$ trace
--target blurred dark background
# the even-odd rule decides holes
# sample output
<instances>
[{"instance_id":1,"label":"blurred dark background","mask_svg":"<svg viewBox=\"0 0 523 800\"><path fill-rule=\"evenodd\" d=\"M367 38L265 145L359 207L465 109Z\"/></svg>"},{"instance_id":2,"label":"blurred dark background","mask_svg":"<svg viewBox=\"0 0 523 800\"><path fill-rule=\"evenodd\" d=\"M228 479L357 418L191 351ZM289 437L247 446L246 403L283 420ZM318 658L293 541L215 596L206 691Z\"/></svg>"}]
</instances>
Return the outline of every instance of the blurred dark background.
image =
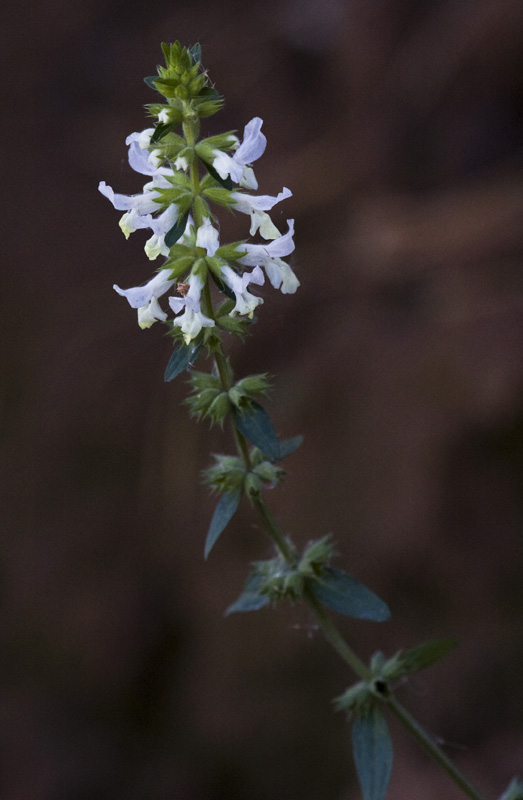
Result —
<instances>
[{"instance_id":1,"label":"blurred dark background","mask_svg":"<svg viewBox=\"0 0 523 800\"><path fill-rule=\"evenodd\" d=\"M231 343L238 373L269 371L277 376L269 408L282 438L304 432L305 444L288 462L288 483L269 497L276 515L299 544L331 532L336 542L341 566L377 591L392 607L391 623L340 622L365 659L377 648L389 654L428 638L454 634L461 642L452 656L408 683L400 697L488 797L497 797L523 764L523 614L522 483L523 459L522 5L520 0L314 0L148 3L49 0L8 6L3 12L4 177L1 408L3 470L0 605L0 796L5 800L281 800L355 800L359 797L350 751L350 727L330 703L353 680L299 607L222 618L242 588L249 562L272 552L246 503L206 563L201 554L214 503L198 479L211 454L229 446L220 433L188 419L185 380L163 384L163 372L172 348L159 325L141 332L128 305L110 287L140 284L152 274L141 231L125 242L114 210L96 190L101 178L121 192L139 192L143 181L127 167L125 136L148 125L141 106L155 97L142 81L161 62L160 41L202 42L204 64L227 102L224 112L205 123L204 134L236 128L261 115L269 147L256 169L262 194L290 186L295 196L277 208L276 220L296 219L295 269L303 285L295 296L282 296L267 287L256 330L244 347ZM392 720L397 751L389 799L458 800L462 795ZM232 236L244 236L246 218L229 223Z\"/></svg>"}]
</instances>

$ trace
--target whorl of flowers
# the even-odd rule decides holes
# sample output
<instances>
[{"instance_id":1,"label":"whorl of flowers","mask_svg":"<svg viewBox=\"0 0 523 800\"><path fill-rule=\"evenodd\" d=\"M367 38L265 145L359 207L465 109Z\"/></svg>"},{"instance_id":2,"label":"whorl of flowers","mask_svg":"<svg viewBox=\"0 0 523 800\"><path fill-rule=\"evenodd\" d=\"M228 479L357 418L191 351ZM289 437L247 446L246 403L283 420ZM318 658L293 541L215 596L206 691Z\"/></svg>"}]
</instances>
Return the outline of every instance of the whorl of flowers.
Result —
<instances>
[{"instance_id":1,"label":"whorl of flowers","mask_svg":"<svg viewBox=\"0 0 523 800\"><path fill-rule=\"evenodd\" d=\"M117 210L124 212L119 224L126 237L139 228L152 231L144 246L149 259L165 258L155 275L141 286L125 289L113 286L137 311L140 328L149 328L157 321L165 322L174 336L182 336L186 345L202 341L210 345L220 328L242 336L247 322L264 299L249 290L254 286L261 286L267 277L274 288L293 294L300 283L289 265L282 259L294 251L294 219L287 220L288 231L282 234L267 213L278 203L292 195L285 186L276 196L250 194L259 188L252 165L264 152L266 145L261 119L256 117L246 124L241 142L232 131L199 140L200 119L215 114L223 106L223 99L209 83L207 74L201 66L201 50L197 44L189 50L177 43L162 45L166 66L158 68L158 75L144 80L164 97L164 102L149 104L146 109L155 122L154 126L127 136L129 165L147 179L140 194L131 195L118 194L102 180L99 190ZM215 211L216 205L250 216L250 234L266 241L220 244ZM209 279L227 296L219 308L214 309Z\"/></svg>"}]
</instances>

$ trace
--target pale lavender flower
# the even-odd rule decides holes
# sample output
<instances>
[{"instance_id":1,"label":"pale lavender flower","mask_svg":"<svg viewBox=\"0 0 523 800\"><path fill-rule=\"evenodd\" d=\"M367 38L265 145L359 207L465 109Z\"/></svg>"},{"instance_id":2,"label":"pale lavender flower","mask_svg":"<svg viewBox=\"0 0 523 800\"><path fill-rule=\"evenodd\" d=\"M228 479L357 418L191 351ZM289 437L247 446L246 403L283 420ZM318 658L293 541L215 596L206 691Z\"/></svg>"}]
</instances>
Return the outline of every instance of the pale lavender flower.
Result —
<instances>
[{"instance_id":1,"label":"pale lavender flower","mask_svg":"<svg viewBox=\"0 0 523 800\"><path fill-rule=\"evenodd\" d=\"M252 170L247 165L251 164L263 154L267 141L265 136L261 132L262 121L259 117L255 117L244 127L244 139L232 156L217 149L213 152L214 158L213 167L223 180L230 176L233 182L242 185L246 188L257 189L257 183Z\"/></svg>"},{"instance_id":2,"label":"pale lavender flower","mask_svg":"<svg viewBox=\"0 0 523 800\"><path fill-rule=\"evenodd\" d=\"M246 266L263 267L273 287L277 289L281 288L282 294L294 293L299 285L299 281L289 265L280 258L289 255L295 248L293 239L294 229L294 220L287 220L289 228L288 232L282 236L264 245L246 243L242 245L242 249L246 251L246 255L239 259L239 263Z\"/></svg>"},{"instance_id":3,"label":"pale lavender flower","mask_svg":"<svg viewBox=\"0 0 523 800\"><path fill-rule=\"evenodd\" d=\"M125 289L121 289L116 283L113 287L116 292L122 296L126 297L129 303L132 308L138 309L138 322L141 328L148 328L157 320L165 320L168 316L162 311L157 298L161 296L170 289L174 282L167 277L171 272L167 269L159 272L147 283L141 286Z\"/></svg>"},{"instance_id":4,"label":"pale lavender flower","mask_svg":"<svg viewBox=\"0 0 523 800\"><path fill-rule=\"evenodd\" d=\"M232 192L231 197L234 201L233 208L242 213L250 214L251 218L250 234L253 235L259 230L261 236L266 239L274 239L281 236L280 232L273 223L270 217L266 212L272 209L275 205L283 200L292 196L292 192L288 188L284 187L276 197L267 195L254 196L245 194L241 192Z\"/></svg>"},{"instance_id":5,"label":"pale lavender flower","mask_svg":"<svg viewBox=\"0 0 523 800\"><path fill-rule=\"evenodd\" d=\"M185 342L187 344L198 335L203 327L214 327L215 321L207 317L200 311L200 299L203 282L198 275L193 274L188 278L189 288L184 297L169 297L169 305L176 315L184 309L184 313L181 316L174 319L174 325L181 327Z\"/></svg>"},{"instance_id":6,"label":"pale lavender flower","mask_svg":"<svg viewBox=\"0 0 523 800\"><path fill-rule=\"evenodd\" d=\"M247 291L247 285L252 284L263 285L264 281L264 276L262 271L258 266L249 273L247 272L240 276L230 266L226 266L221 268L221 274L225 283L235 294L236 304L234 308L230 313L231 316L236 314L247 315L252 318L254 310L259 304L263 303L263 299L253 295Z\"/></svg>"}]
</instances>

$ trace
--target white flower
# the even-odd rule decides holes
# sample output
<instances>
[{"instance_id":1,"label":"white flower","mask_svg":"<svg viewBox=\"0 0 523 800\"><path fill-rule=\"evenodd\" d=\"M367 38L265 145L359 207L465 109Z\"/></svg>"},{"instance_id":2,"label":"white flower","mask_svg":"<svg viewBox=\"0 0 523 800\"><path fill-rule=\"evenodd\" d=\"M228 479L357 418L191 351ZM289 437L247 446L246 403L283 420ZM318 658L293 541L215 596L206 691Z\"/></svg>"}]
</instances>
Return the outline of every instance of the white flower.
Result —
<instances>
[{"instance_id":1,"label":"white flower","mask_svg":"<svg viewBox=\"0 0 523 800\"><path fill-rule=\"evenodd\" d=\"M219 246L219 242L218 231L213 227L209 218L205 218L202 225L198 229L196 237L196 246L199 247L205 248L209 257L215 256L214 255Z\"/></svg>"},{"instance_id":2,"label":"white flower","mask_svg":"<svg viewBox=\"0 0 523 800\"><path fill-rule=\"evenodd\" d=\"M250 234L253 235L259 230L261 236L266 239L274 239L280 237L280 233L266 212L271 209L282 200L291 197L292 193L288 188L284 187L276 197L267 195L255 196L245 194L241 192L232 192L231 197L234 201L233 208L243 213L251 215L251 221Z\"/></svg>"},{"instance_id":3,"label":"white flower","mask_svg":"<svg viewBox=\"0 0 523 800\"><path fill-rule=\"evenodd\" d=\"M143 131L130 134L125 141L129 146L128 157L129 163L133 170L141 174L150 175L154 175L159 172L163 174L170 174L170 170L162 166L164 159L160 149L154 149L149 151L151 144L150 140L154 130L152 127Z\"/></svg>"},{"instance_id":4,"label":"white flower","mask_svg":"<svg viewBox=\"0 0 523 800\"><path fill-rule=\"evenodd\" d=\"M263 267L273 287L277 289L281 288L282 294L294 293L299 286L299 282L289 265L282 261L281 257L289 255L295 248L293 239L294 227L294 220L287 220L289 228L287 233L265 245L245 244L241 247L248 252L239 261L242 265L254 267L258 266Z\"/></svg>"},{"instance_id":5,"label":"white flower","mask_svg":"<svg viewBox=\"0 0 523 800\"><path fill-rule=\"evenodd\" d=\"M163 295L173 285L174 281L167 278L171 271L167 270L160 270L149 282L144 285L127 289L122 289L116 285L113 286L114 290L122 296L126 297L129 303L132 308L138 309L138 321L141 328L148 328L158 319L164 320L168 317L160 308L157 298Z\"/></svg>"},{"instance_id":6,"label":"white flower","mask_svg":"<svg viewBox=\"0 0 523 800\"><path fill-rule=\"evenodd\" d=\"M158 115L158 119L159 123L166 124L170 123L171 119L170 110L166 108L163 108Z\"/></svg>"},{"instance_id":7,"label":"white flower","mask_svg":"<svg viewBox=\"0 0 523 800\"><path fill-rule=\"evenodd\" d=\"M167 314L162 309L156 297L153 297L147 305L139 308L138 311L138 323L141 329L146 329L151 327L157 320L164 321L167 319Z\"/></svg>"},{"instance_id":8,"label":"white flower","mask_svg":"<svg viewBox=\"0 0 523 800\"><path fill-rule=\"evenodd\" d=\"M236 303L234 308L230 313L231 316L236 314L247 315L252 318L254 310L259 304L263 303L263 299L253 295L247 291L247 286L251 283L259 285L263 285L264 281L264 276L261 269L257 267L249 273L244 273L241 277L228 266L221 268L221 274L225 283L235 293Z\"/></svg>"},{"instance_id":9,"label":"white flower","mask_svg":"<svg viewBox=\"0 0 523 800\"><path fill-rule=\"evenodd\" d=\"M183 309L185 309L182 315L174 319L174 325L181 327L185 342L187 344L198 335L203 327L214 327L215 321L207 317L200 311L200 297L203 284L201 278L197 275L191 275L188 280L189 285L189 289L184 297L169 297L169 305L176 315Z\"/></svg>"},{"instance_id":10,"label":"white flower","mask_svg":"<svg viewBox=\"0 0 523 800\"><path fill-rule=\"evenodd\" d=\"M255 117L244 127L244 139L232 156L217 149L213 151L214 158L213 167L223 180L230 176L233 182L256 190L257 184L253 170L247 166L259 158L264 152L267 141L265 136L261 132L262 121L259 117Z\"/></svg>"}]
</instances>

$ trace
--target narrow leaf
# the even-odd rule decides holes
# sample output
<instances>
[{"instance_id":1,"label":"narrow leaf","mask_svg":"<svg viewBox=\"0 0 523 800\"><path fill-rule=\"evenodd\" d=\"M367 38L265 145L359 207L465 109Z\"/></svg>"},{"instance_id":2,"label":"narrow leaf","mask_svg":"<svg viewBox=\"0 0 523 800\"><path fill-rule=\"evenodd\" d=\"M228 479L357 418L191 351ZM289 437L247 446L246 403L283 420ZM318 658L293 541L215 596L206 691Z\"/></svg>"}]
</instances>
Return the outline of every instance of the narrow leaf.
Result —
<instances>
[{"instance_id":1,"label":"narrow leaf","mask_svg":"<svg viewBox=\"0 0 523 800\"><path fill-rule=\"evenodd\" d=\"M167 365L164 376L164 381L169 382L178 376L181 372L194 365L198 357L202 347L201 343L194 345L180 345L172 354Z\"/></svg>"},{"instance_id":2,"label":"narrow leaf","mask_svg":"<svg viewBox=\"0 0 523 800\"><path fill-rule=\"evenodd\" d=\"M192 58L194 64L195 63L200 63L201 61L201 46L199 43L195 43L189 50L189 52Z\"/></svg>"},{"instance_id":3,"label":"narrow leaf","mask_svg":"<svg viewBox=\"0 0 523 800\"><path fill-rule=\"evenodd\" d=\"M234 414L236 426L246 439L261 450L271 461L275 461L279 459L280 455L280 446L270 418L267 412L256 401L251 401L250 408L243 411L235 409Z\"/></svg>"},{"instance_id":4,"label":"narrow leaf","mask_svg":"<svg viewBox=\"0 0 523 800\"><path fill-rule=\"evenodd\" d=\"M151 88L157 91L157 90L154 84L155 81L159 79L157 75L155 76L148 76L144 78L144 82Z\"/></svg>"},{"instance_id":5,"label":"narrow leaf","mask_svg":"<svg viewBox=\"0 0 523 800\"><path fill-rule=\"evenodd\" d=\"M172 130L172 123L158 123L150 139L150 143L153 144L160 140L168 133Z\"/></svg>"},{"instance_id":6,"label":"narrow leaf","mask_svg":"<svg viewBox=\"0 0 523 800\"><path fill-rule=\"evenodd\" d=\"M220 291L224 293L228 298L235 301L236 297L233 291L223 282L216 275L213 270L209 270L209 274L210 274L214 282Z\"/></svg>"},{"instance_id":7,"label":"narrow leaf","mask_svg":"<svg viewBox=\"0 0 523 800\"><path fill-rule=\"evenodd\" d=\"M187 213L181 216L175 224L165 236L164 240L166 245L170 247L176 243L180 239L184 232L186 227L189 214Z\"/></svg>"},{"instance_id":8,"label":"narrow leaf","mask_svg":"<svg viewBox=\"0 0 523 800\"><path fill-rule=\"evenodd\" d=\"M262 580L260 575L254 573L248 578L243 591L239 598L233 604L229 606L225 613L225 617L232 613L253 611L258 610L265 606L269 603L269 598L265 595L260 594L258 590Z\"/></svg>"},{"instance_id":9,"label":"narrow leaf","mask_svg":"<svg viewBox=\"0 0 523 800\"><path fill-rule=\"evenodd\" d=\"M390 611L387 605L369 589L352 577L342 571L327 566L324 576L311 580L310 587L315 597L331 609L350 617L375 621L387 621L390 617Z\"/></svg>"},{"instance_id":10,"label":"narrow leaf","mask_svg":"<svg viewBox=\"0 0 523 800\"><path fill-rule=\"evenodd\" d=\"M205 544L204 553L204 558L206 559L219 536L233 517L239 505L242 494L242 489L238 488L230 492L224 493L217 505L211 521Z\"/></svg>"},{"instance_id":11,"label":"narrow leaf","mask_svg":"<svg viewBox=\"0 0 523 800\"><path fill-rule=\"evenodd\" d=\"M372 707L369 711L363 713L355 720L352 731L352 739L355 764L364 800L383 800L386 794L393 761L393 746L386 721L380 710L376 707Z\"/></svg>"},{"instance_id":12,"label":"narrow leaf","mask_svg":"<svg viewBox=\"0 0 523 800\"><path fill-rule=\"evenodd\" d=\"M225 178L225 179L220 176L213 166L209 161L204 161L201 159L209 173L221 186L231 192L233 188L233 183L230 177Z\"/></svg>"},{"instance_id":13,"label":"narrow leaf","mask_svg":"<svg viewBox=\"0 0 523 800\"><path fill-rule=\"evenodd\" d=\"M402 669L402 674L407 674L416 672L431 665L441 659L457 645L457 640L453 638L441 638L443 639L433 640L422 644L405 652L401 657Z\"/></svg>"},{"instance_id":14,"label":"narrow leaf","mask_svg":"<svg viewBox=\"0 0 523 800\"><path fill-rule=\"evenodd\" d=\"M279 444L280 451L278 460L282 460L296 451L301 445L304 437L301 435L300 435L281 441Z\"/></svg>"},{"instance_id":15,"label":"narrow leaf","mask_svg":"<svg viewBox=\"0 0 523 800\"><path fill-rule=\"evenodd\" d=\"M516 777L512 781L507 789L501 796L498 800L523 800L523 781Z\"/></svg>"}]
</instances>

